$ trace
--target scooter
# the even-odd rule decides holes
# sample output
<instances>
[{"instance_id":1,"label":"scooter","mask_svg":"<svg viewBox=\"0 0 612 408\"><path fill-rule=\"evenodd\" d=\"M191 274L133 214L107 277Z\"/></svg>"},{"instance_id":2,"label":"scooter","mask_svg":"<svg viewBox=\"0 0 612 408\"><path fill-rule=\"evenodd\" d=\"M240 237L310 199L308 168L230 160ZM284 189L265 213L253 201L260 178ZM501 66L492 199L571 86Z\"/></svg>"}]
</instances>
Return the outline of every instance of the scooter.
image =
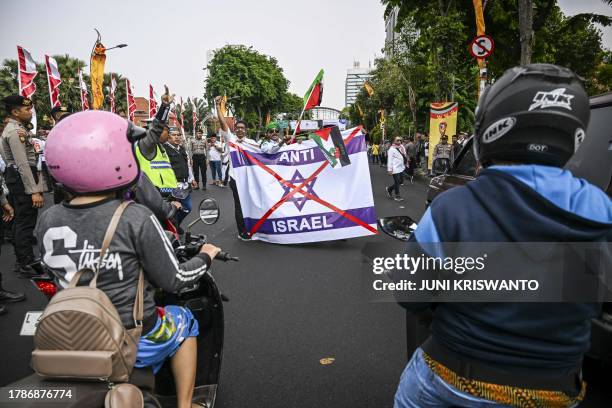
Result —
<instances>
[{"instance_id":1,"label":"scooter","mask_svg":"<svg viewBox=\"0 0 612 408\"><path fill-rule=\"evenodd\" d=\"M155 297L157 306L172 304L189 308L198 321L200 329L197 341L197 367L193 402L208 408L214 408L218 389L223 350L224 328L223 302L228 300L219 290L210 269L194 285L174 294L158 289ZM51 400L48 406L58 406L74 408L86 407L91 408L104 407L104 399L109 389L109 384L102 382L78 381L59 381L45 380L34 374L7 386L13 389L72 389L72 398L63 400L60 405L53 405ZM141 389L146 407L168 407L172 408L176 406L176 393L169 361L167 361L155 376L150 368L134 368L129 382ZM218 221L220 212L216 200L207 197L199 205L199 218L189 224L183 242L173 241L174 252L181 263L196 255L207 240L206 235L191 234L191 227L201 222L210 226ZM53 277L46 276L33 279L33 284L50 299L57 290ZM34 335L36 316L29 312L24 321L24 326L32 324L34 330L22 329L22 333ZM17 403L10 406L21 407L37 407L41 405L41 400L31 400ZM215 260L226 261L240 261L223 250L216 256ZM37 312L39 317L42 312Z\"/></svg>"}]
</instances>

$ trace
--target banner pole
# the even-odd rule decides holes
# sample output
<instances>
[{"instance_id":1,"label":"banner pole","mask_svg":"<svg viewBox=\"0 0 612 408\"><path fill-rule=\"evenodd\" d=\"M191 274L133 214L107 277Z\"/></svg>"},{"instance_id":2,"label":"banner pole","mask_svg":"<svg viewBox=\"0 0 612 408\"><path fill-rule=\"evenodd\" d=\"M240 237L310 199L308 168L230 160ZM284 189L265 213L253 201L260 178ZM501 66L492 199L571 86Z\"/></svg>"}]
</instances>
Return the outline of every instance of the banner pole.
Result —
<instances>
[{"instance_id":1,"label":"banner pole","mask_svg":"<svg viewBox=\"0 0 612 408\"><path fill-rule=\"evenodd\" d=\"M292 140L295 139L295 136L300 123L301 123L301 119L305 112L306 105L304 105L303 109L299 117L295 128L292 136ZM309 97L310 99L310 96Z\"/></svg>"}]
</instances>

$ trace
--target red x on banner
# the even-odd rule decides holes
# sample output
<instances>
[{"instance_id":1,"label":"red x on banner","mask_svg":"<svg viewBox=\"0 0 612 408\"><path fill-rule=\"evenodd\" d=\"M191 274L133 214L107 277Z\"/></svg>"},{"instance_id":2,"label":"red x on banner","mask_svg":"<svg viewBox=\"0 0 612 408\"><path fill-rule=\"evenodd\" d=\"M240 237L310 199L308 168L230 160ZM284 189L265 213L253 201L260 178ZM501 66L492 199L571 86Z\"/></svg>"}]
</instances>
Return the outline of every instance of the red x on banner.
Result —
<instances>
[{"instance_id":1,"label":"red x on banner","mask_svg":"<svg viewBox=\"0 0 612 408\"><path fill-rule=\"evenodd\" d=\"M304 196L325 206L342 216L373 233L378 234L377 229L339 208L328 202L314 195L309 193L303 189L329 165L327 161L321 164L319 168L305 180L297 186L283 178L267 166L254 157L235 143L229 142L230 146L234 148L247 157L251 161L274 177L282 184L292 189L288 194L283 197L267 211L261 219L254 225L249 233L250 236L254 235L265 221L285 202L298 192ZM361 130L360 126L353 131L345 141L346 146Z\"/></svg>"}]
</instances>

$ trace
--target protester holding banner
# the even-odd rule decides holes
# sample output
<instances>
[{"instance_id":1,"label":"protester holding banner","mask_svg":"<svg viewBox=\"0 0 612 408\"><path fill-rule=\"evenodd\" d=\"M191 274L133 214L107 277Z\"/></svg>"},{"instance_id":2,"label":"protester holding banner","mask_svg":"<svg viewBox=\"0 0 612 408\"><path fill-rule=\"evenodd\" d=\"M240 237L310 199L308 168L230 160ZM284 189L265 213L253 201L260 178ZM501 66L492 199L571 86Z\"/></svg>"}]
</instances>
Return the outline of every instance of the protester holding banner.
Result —
<instances>
[{"instance_id":1,"label":"protester holding banner","mask_svg":"<svg viewBox=\"0 0 612 408\"><path fill-rule=\"evenodd\" d=\"M247 137L246 129L247 129L245 121L240 120L235 123L235 134L230 130L225 117L222 112L223 108L222 96L215 97L215 105L218 118L221 128L221 136L225 138L228 143L235 143L239 145L244 144L259 147L256 141ZM229 175L230 177L229 185L232 190L234 200L236 225L239 233L238 238L242 240L251 240L245 226L240 201L234 177L234 173L230 163Z\"/></svg>"},{"instance_id":2,"label":"protester holding banner","mask_svg":"<svg viewBox=\"0 0 612 408\"><path fill-rule=\"evenodd\" d=\"M396 201L403 201L399 193L402 180L402 174L405 169L405 156L402 154L401 137L394 137L394 143L389 148L387 154L387 168L388 174L392 175L394 183L393 185L386 187L386 192L388 197L393 199ZM395 194L395 198L392 194L393 190Z\"/></svg>"},{"instance_id":3,"label":"protester holding banner","mask_svg":"<svg viewBox=\"0 0 612 408\"><path fill-rule=\"evenodd\" d=\"M266 129L266 133L262 142L260 146L263 153L274 153L278 152L283 145L288 141L289 137L287 137L283 140L279 140L280 128L277 122L271 122Z\"/></svg>"}]
</instances>

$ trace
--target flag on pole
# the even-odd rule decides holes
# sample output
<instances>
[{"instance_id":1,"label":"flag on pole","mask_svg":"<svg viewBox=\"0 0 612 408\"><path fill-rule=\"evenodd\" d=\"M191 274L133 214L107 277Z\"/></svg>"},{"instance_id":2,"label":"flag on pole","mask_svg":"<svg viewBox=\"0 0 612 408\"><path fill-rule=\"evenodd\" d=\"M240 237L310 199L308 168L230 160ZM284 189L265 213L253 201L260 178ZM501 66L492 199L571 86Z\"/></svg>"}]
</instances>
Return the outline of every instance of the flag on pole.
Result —
<instances>
[{"instance_id":1,"label":"flag on pole","mask_svg":"<svg viewBox=\"0 0 612 408\"><path fill-rule=\"evenodd\" d=\"M322 68L304 96L304 110L308 110L316 106L320 106L322 98L323 92L323 79L324 71Z\"/></svg>"},{"instance_id":2,"label":"flag on pole","mask_svg":"<svg viewBox=\"0 0 612 408\"><path fill-rule=\"evenodd\" d=\"M127 111L128 119L131 121L135 120L134 119L134 115L136 110L136 105L129 79L126 78L126 87L127 103L127 107L128 113Z\"/></svg>"},{"instance_id":3,"label":"flag on pole","mask_svg":"<svg viewBox=\"0 0 612 408\"><path fill-rule=\"evenodd\" d=\"M169 119L171 122L173 127L178 127L177 118L176 114L175 109L172 109L169 114Z\"/></svg>"},{"instance_id":4,"label":"flag on pole","mask_svg":"<svg viewBox=\"0 0 612 408\"><path fill-rule=\"evenodd\" d=\"M191 100L192 110L192 114L193 130L193 134L195 137L197 126L197 119L198 121L197 114L197 108L195 103L193 99Z\"/></svg>"},{"instance_id":5,"label":"flag on pole","mask_svg":"<svg viewBox=\"0 0 612 408\"><path fill-rule=\"evenodd\" d=\"M337 126L334 126L329 128L325 128L308 135L310 139L314 141L323 153L332 168L340 168L351 164L341 132Z\"/></svg>"},{"instance_id":6,"label":"flag on pole","mask_svg":"<svg viewBox=\"0 0 612 408\"><path fill-rule=\"evenodd\" d=\"M110 76L110 91L109 96L111 112L116 114L115 96L115 92L117 88L117 83L113 73L111 73Z\"/></svg>"},{"instance_id":7,"label":"flag on pole","mask_svg":"<svg viewBox=\"0 0 612 408\"><path fill-rule=\"evenodd\" d=\"M184 106L183 101L181 96L180 98L180 114L179 121L182 136L185 138L184 123L184 117L183 113L184 109Z\"/></svg>"},{"instance_id":8,"label":"flag on pole","mask_svg":"<svg viewBox=\"0 0 612 408\"><path fill-rule=\"evenodd\" d=\"M368 95L370 97L374 94L374 90L371 84L367 81L365 82L364 83L364 88L365 88Z\"/></svg>"},{"instance_id":9,"label":"flag on pole","mask_svg":"<svg viewBox=\"0 0 612 408\"><path fill-rule=\"evenodd\" d=\"M106 49L101 42L99 36L92 50L90 62L90 76L92 92L93 109L97 110L102 108L104 100L103 90L104 72L104 67L106 59L105 53Z\"/></svg>"},{"instance_id":10,"label":"flag on pole","mask_svg":"<svg viewBox=\"0 0 612 408\"><path fill-rule=\"evenodd\" d=\"M85 81L83 80L83 76L82 72L79 67L78 70L78 75L80 92L81 98L81 102L82 110L89 110L88 93L87 87Z\"/></svg>"},{"instance_id":11,"label":"flag on pole","mask_svg":"<svg viewBox=\"0 0 612 408\"><path fill-rule=\"evenodd\" d=\"M37 71L36 64L28 51L21 46L17 46L18 52L18 71L19 93L24 97L30 98L36 92L36 87L34 80L38 73Z\"/></svg>"},{"instance_id":12,"label":"flag on pole","mask_svg":"<svg viewBox=\"0 0 612 408\"><path fill-rule=\"evenodd\" d=\"M31 98L36 91L36 87L34 80L38 73L37 71L36 64L28 51L21 46L17 46L18 56L18 75L17 75L19 87L19 94L24 97ZM34 107L32 107L32 118L31 122L33 126L33 131L36 132L36 113Z\"/></svg>"},{"instance_id":13,"label":"flag on pole","mask_svg":"<svg viewBox=\"0 0 612 408\"><path fill-rule=\"evenodd\" d=\"M477 29L477 35L484 35L485 33L485 24L484 17L482 0L473 0L473 4L475 12L476 23Z\"/></svg>"},{"instance_id":14,"label":"flag on pole","mask_svg":"<svg viewBox=\"0 0 612 408\"><path fill-rule=\"evenodd\" d=\"M150 83L149 90L149 118L152 118L156 116L157 110L156 95L154 91L153 87Z\"/></svg>"},{"instance_id":15,"label":"flag on pole","mask_svg":"<svg viewBox=\"0 0 612 408\"><path fill-rule=\"evenodd\" d=\"M45 54L45 58L46 72L47 74L51 108L58 107L62 105L59 99L59 87L62 82L61 79L57 63L55 59Z\"/></svg>"}]
</instances>

